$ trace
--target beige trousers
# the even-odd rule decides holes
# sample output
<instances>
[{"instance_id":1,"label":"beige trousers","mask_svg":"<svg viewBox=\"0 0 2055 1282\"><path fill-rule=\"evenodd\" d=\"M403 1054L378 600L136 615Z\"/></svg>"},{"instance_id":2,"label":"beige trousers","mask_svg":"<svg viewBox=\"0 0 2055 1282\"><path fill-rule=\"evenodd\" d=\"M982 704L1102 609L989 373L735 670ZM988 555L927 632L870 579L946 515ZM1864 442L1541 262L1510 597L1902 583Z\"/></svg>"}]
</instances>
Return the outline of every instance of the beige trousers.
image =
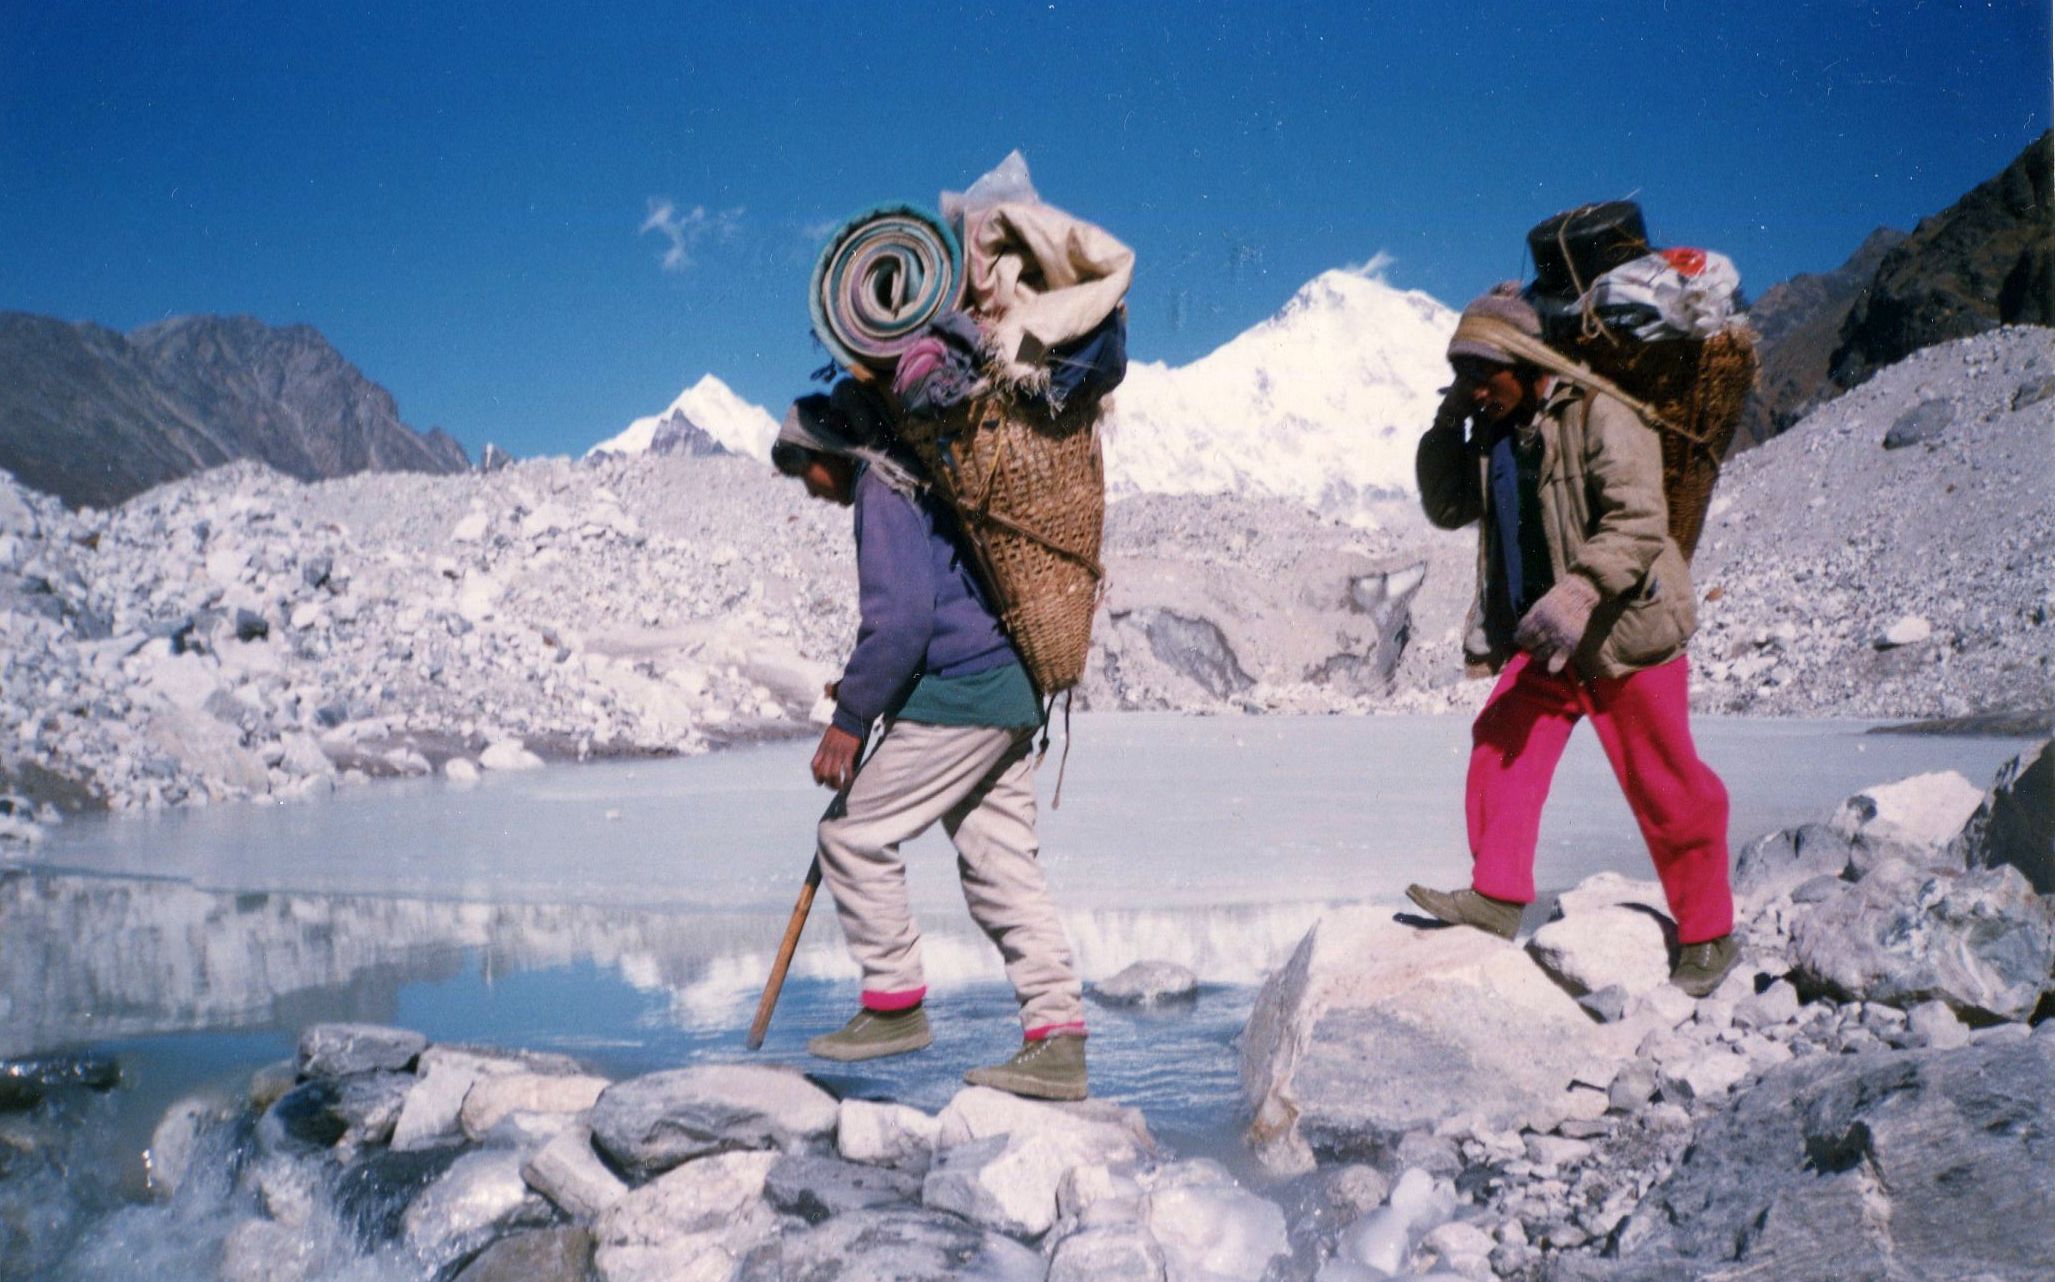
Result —
<instances>
[{"instance_id":1,"label":"beige trousers","mask_svg":"<svg viewBox=\"0 0 2055 1282\"><path fill-rule=\"evenodd\" d=\"M969 911L1000 952L1021 1007L1024 1031L1029 1038L1084 1031L1081 987L1037 857L1031 730L947 726L895 720L859 771L842 807L821 822L818 835L821 866L852 954L863 970L864 1006L878 1010L905 1009L925 996L919 935L909 909L900 845L939 821L958 851L958 867Z\"/></svg>"}]
</instances>

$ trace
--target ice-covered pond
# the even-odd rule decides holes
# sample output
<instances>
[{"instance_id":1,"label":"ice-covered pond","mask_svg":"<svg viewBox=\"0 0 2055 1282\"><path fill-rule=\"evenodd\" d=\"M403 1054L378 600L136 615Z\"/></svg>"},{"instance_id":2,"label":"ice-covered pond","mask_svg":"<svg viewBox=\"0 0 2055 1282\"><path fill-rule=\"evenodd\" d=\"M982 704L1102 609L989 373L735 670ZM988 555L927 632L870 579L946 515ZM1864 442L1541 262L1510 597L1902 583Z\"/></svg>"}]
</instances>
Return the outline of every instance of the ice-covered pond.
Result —
<instances>
[{"instance_id":1,"label":"ice-covered pond","mask_svg":"<svg viewBox=\"0 0 2055 1282\"><path fill-rule=\"evenodd\" d=\"M743 1056L742 1033L810 854L810 829L825 798L805 776L810 744L782 743L680 761L605 764L491 776L466 789L431 780L362 787L322 801L71 822L34 851L31 869L0 875L0 1056L81 1046L120 1057L126 1084L92 1122L105 1189L70 1210L78 1228L135 1185L148 1128L171 1100L287 1056L298 1027L327 1018L401 1023L440 1041L478 1041L568 1051L617 1076L717 1056ZM1461 804L1466 718L1203 718L1133 714L1078 716L1059 809L1048 810L1061 742L1042 768L1044 860L1088 982L1145 957L1183 962L1203 980L1196 1004L1152 1015L1095 1006L1091 1049L1094 1093L1141 1107L1170 1148L1234 1159L1238 1103L1232 1047L1256 984L1330 903L1395 900L1409 880L1459 885L1466 877ZM804 1037L840 1024L857 988L826 901L818 904L762 1057L806 1066L835 1090L940 1108L966 1066L1004 1055L1018 1034L996 960L964 914L947 848L933 835L909 849L913 891L927 928L936 1046L920 1055L870 1066L825 1066L805 1059ZM1861 723L1705 719L1700 748L1729 783L1735 841L1822 816L1856 788L1932 769L1956 769L1982 784L2020 741L1868 734ZM1592 736L1580 733L1565 760L1543 829L1540 884L1563 887L1604 868L1649 876L1640 840ZM119 1232L79 1258L71 1276L131 1276L146 1250L110 1252Z\"/></svg>"}]
</instances>

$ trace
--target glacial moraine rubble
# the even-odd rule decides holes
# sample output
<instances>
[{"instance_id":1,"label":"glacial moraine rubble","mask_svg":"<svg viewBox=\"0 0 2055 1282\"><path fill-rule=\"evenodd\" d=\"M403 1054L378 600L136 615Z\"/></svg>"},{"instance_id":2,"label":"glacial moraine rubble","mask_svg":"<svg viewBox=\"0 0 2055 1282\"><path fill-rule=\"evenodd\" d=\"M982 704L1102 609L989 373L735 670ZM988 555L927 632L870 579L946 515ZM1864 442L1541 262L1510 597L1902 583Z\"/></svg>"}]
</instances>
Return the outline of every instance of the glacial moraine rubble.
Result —
<instances>
[{"instance_id":1,"label":"glacial moraine rubble","mask_svg":"<svg viewBox=\"0 0 2055 1282\"><path fill-rule=\"evenodd\" d=\"M1107 1100L1051 1105L968 1087L934 1115L887 1100L836 1097L796 1070L733 1060L608 1081L562 1055L436 1043L404 1028L329 1024L303 1030L296 1061L259 1072L241 1097L194 1096L169 1108L149 1142L151 1195L224 1205L222 1276L234 1282L328 1278L348 1259L371 1260L385 1277L625 1282L900 1279L904 1282L1372 1282L1379 1279L1637 1282L1698 1277L2042 1279L2055 1261L2039 1212L2055 1192L2055 902L2028 879L2055 844L2045 743L2006 765L1987 794L1955 775L1921 776L1865 789L1821 821L1750 842L1736 868L1744 962L1712 996L1693 1002L1665 982L1669 927L1658 885L1603 873L1561 896L1553 918L1520 945L1362 907L1331 912L1262 988L1241 1041L1250 1143L1267 1175L1240 1181L1217 1163L1165 1150L1138 1111ZM107 1068L43 1061L41 1093L114 1088ZM1179 976L1146 966L1113 989L1176 993ZM47 1159L30 1143L0 1168L4 1181Z\"/></svg>"},{"instance_id":2,"label":"glacial moraine rubble","mask_svg":"<svg viewBox=\"0 0 2055 1282\"><path fill-rule=\"evenodd\" d=\"M846 521L747 458L538 459L453 477L377 473L307 485L245 462L153 489L113 509L73 511L0 475L0 808L0 847L30 841L65 812L303 796L370 777L440 772L455 782L555 759L696 753L729 742L807 733L854 630ZM2055 330L2015 326L1921 351L1726 466L1695 567L1702 629L1692 644L1694 704L1708 712L1936 720L2008 713L2044 727L2055 695L2055 470L2055 400L2035 391L2055 375ZM1201 712L1434 712L1475 707L1483 684L1461 680L1457 644L1474 569L1474 539L1433 530L1397 499L1359 528L1324 519L1291 502L1229 496L1137 495L1111 505L1107 539L1110 587L1078 705ZM1909 444L1899 421L1917 406L1920 430Z\"/></svg>"}]
</instances>

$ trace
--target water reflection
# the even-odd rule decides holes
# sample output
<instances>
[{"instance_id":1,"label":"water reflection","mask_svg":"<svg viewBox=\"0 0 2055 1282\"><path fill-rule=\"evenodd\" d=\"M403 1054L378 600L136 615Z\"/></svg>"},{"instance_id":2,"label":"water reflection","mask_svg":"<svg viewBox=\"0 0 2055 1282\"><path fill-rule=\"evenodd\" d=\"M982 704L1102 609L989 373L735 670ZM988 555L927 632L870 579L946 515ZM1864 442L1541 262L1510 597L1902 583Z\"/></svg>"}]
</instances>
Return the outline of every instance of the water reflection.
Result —
<instances>
[{"instance_id":1,"label":"water reflection","mask_svg":"<svg viewBox=\"0 0 2055 1282\"><path fill-rule=\"evenodd\" d=\"M649 997L634 1020L655 1018L681 1029L739 1029L761 985L783 925L782 914L636 910L604 905L512 903L275 891L212 892L182 882L15 870L0 875L0 1055L22 1055L76 1043L174 1032L289 1028L318 1019L393 1020L409 987L449 983L471 970L483 985L523 972L588 968ZM1316 902L1179 911L1108 910L1073 914L1066 921L1085 975L1099 978L1146 956L1180 961L1216 984L1251 985L1280 960L1324 907ZM930 979L938 991L1001 980L994 950L959 914L924 921ZM792 970L796 981L846 982L852 1001L856 976L829 910L817 909ZM575 983L558 1000L580 1001Z\"/></svg>"}]
</instances>

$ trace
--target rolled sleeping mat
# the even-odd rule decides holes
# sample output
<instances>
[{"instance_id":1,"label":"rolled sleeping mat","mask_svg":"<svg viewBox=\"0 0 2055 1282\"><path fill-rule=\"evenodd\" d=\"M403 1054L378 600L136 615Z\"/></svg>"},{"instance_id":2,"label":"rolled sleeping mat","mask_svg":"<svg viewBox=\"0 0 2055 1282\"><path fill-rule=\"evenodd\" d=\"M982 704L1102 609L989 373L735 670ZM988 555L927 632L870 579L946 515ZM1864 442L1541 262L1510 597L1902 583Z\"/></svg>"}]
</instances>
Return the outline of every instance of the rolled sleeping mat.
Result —
<instances>
[{"instance_id":1,"label":"rolled sleeping mat","mask_svg":"<svg viewBox=\"0 0 2055 1282\"><path fill-rule=\"evenodd\" d=\"M814 333L846 369L859 364L887 372L933 318L957 306L964 286L963 256L958 239L938 216L918 207L896 204L875 207L851 217L832 235L816 263L810 284L809 307Z\"/></svg>"}]
</instances>

